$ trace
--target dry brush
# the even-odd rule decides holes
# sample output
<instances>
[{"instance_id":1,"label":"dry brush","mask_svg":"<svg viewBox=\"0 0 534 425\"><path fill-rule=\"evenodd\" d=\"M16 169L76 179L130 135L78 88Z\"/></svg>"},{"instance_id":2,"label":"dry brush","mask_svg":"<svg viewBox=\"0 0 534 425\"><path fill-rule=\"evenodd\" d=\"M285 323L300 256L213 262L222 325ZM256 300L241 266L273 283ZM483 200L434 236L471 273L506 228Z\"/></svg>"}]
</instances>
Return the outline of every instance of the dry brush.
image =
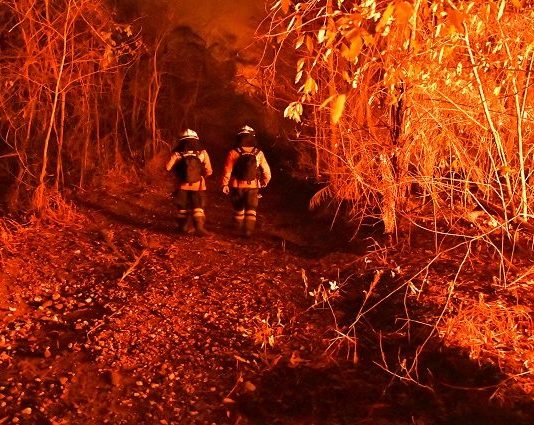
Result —
<instances>
[{"instance_id":1,"label":"dry brush","mask_svg":"<svg viewBox=\"0 0 534 425\"><path fill-rule=\"evenodd\" d=\"M9 155L10 162L2 164L16 177L11 193L11 203L18 203L21 187L33 193L33 206L43 211L63 186L67 173L70 181L83 185L87 170L120 161L127 142L127 135L123 129L122 94L124 77L129 64L134 61L140 49L140 39L133 34L131 26L116 23L104 1L72 0L49 0L42 2L2 0L0 4L1 27L0 32L2 55L0 59L0 81L3 93L0 103L0 132L2 140L2 151Z\"/></svg>"}]
</instances>

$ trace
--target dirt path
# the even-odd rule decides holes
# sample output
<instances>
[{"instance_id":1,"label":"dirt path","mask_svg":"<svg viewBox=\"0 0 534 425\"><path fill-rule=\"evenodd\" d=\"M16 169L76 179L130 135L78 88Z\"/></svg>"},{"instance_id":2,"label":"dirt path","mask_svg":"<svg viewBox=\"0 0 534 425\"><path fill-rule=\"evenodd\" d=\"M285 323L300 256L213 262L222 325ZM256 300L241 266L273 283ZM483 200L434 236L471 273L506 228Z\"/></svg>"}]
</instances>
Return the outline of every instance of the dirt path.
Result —
<instances>
[{"instance_id":1,"label":"dirt path","mask_svg":"<svg viewBox=\"0 0 534 425\"><path fill-rule=\"evenodd\" d=\"M67 226L53 224L21 231L11 255L6 252L4 283L12 295L7 298L1 344L5 364L0 373L2 404L0 421L19 421L46 423L208 423L234 422L239 416L239 399L244 394L258 391L253 376L269 367L287 365L295 367L308 362L320 363L324 347L322 334L314 329L317 313L306 311L310 304L305 295L303 272L310 279L319 279L310 248L300 244L300 233L283 229L294 224L278 222L276 234L268 231L275 226L262 214L263 225L255 239L245 240L233 234L230 224L230 210L225 199L217 195L208 208L210 238L176 235L172 205L161 191L148 192L140 190L113 194L104 192L87 194L77 201L80 208L76 221Z\"/></svg>"},{"instance_id":2,"label":"dirt path","mask_svg":"<svg viewBox=\"0 0 534 425\"><path fill-rule=\"evenodd\" d=\"M352 343L336 345L337 350L327 350L334 337L332 314L326 303L310 309L315 299L309 294L323 285L327 292L340 282L339 270L366 264L364 243L347 244L334 234L323 233L295 204L289 212L281 210L282 200L267 191L260 210L260 230L253 240L244 240L232 233L229 205L222 195L212 194L208 212L210 238L176 235L172 205L163 190L134 189L87 193L77 198L78 216L68 225L50 224L20 229L10 248L2 250L3 270L0 291L4 298L0 348L0 423L57 424L221 424L225 423L258 424L349 424L442 423L434 416L437 410L443 416L449 407L426 391L400 385L390 394L384 393L392 379L372 365L372 357L365 358L366 342L358 342L364 358L354 367L345 359L354 355ZM356 300L349 299L335 308L356 310ZM351 288L360 294L365 286Z\"/></svg>"}]
</instances>

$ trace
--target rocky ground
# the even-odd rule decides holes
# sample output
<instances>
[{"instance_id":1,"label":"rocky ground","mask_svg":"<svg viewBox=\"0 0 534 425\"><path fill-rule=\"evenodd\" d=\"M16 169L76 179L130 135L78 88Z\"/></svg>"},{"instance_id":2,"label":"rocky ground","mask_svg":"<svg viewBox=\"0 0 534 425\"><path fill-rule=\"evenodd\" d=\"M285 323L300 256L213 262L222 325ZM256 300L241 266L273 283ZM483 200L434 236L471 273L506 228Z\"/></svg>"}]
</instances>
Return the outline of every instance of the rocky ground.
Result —
<instances>
[{"instance_id":1,"label":"rocky ground","mask_svg":"<svg viewBox=\"0 0 534 425\"><path fill-rule=\"evenodd\" d=\"M384 250L378 236L346 242L347 230L338 228L328 233L328 225L309 214L296 194L288 203L288 192L282 198L274 188L264 192L259 219L260 228L255 238L246 240L232 232L230 207L223 196L212 192L207 210L211 236L177 235L172 204L165 190L137 183L79 193L71 198L75 208L64 220L33 221L23 225L5 220L1 249L0 314L0 424L238 424L436 424L440 423L501 424L533 423L533 407L525 393L516 404L499 404L494 394L508 378L496 362L475 362L462 348L447 346L442 341L444 325L436 330L426 321L452 311L461 304L449 289L461 255L452 250L422 276L414 275L430 252L427 244L414 242L410 250ZM473 287L458 283L460 293ZM424 346L424 354L410 348Z\"/></svg>"}]
</instances>

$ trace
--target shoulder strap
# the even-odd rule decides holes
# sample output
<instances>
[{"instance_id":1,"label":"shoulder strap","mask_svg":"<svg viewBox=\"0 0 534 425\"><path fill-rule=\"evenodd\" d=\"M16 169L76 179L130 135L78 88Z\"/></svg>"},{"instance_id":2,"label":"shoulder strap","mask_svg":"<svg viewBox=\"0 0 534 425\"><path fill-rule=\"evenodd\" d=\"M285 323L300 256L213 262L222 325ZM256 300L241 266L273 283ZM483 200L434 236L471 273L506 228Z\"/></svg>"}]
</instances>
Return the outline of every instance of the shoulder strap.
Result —
<instances>
[{"instance_id":1,"label":"shoulder strap","mask_svg":"<svg viewBox=\"0 0 534 425\"><path fill-rule=\"evenodd\" d=\"M241 156L244 152L244 149L242 147L238 147L235 149L237 153Z\"/></svg>"}]
</instances>

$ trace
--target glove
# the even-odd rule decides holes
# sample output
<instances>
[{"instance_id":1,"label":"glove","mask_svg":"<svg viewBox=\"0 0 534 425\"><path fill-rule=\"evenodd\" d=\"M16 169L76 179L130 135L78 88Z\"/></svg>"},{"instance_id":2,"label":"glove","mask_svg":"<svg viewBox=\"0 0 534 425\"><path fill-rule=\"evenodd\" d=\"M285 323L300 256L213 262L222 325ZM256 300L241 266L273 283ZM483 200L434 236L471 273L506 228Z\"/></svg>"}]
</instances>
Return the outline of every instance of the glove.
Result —
<instances>
[{"instance_id":1,"label":"glove","mask_svg":"<svg viewBox=\"0 0 534 425\"><path fill-rule=\"evenodd\" d=\"M222 192L226 195L228 195L230 193L230 189L228 185L224 185L222 188Z\"/></svg>"}]
</instances>

